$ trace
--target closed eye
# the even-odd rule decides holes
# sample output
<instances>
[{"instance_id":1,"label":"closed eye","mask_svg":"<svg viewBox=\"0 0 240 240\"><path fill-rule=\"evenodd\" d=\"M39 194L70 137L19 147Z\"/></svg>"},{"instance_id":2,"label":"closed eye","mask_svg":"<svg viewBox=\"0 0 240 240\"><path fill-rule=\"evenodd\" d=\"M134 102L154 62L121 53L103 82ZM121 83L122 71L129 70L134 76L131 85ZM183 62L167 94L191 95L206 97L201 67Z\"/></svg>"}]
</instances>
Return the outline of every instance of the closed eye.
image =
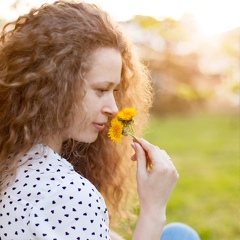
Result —
<instances>
[{"instance_id":1,"label":"closed eye","mask_svg":"<svg viewBox=\"0 0 240 240\"><path fill-rule=\"evenodd\" d=\"M107 89L97 89L97 91L101 92L99 93L107 92L109 90Z\"/></svg>"}]
</instances>

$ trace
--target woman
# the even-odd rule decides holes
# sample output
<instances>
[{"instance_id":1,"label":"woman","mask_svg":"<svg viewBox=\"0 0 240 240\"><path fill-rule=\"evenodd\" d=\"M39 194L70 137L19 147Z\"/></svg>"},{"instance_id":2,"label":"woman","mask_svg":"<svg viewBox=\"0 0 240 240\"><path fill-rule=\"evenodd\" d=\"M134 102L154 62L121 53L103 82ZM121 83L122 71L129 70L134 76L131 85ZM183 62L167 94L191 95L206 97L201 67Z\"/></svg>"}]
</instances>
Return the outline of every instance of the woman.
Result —
<instances>
[{"instance_id":1,"label":"woman","mask_svg":"<svg viewBox=\"0 0 240 240\"><path fill-rule=\"evenodd\" d=\"M135 125L139 137L143 124L147 118L152 97L150 80L147 72L136 55L130 43L124 36L116 24L112 22L107 14L96 6L90 4L59 1L53 4L47 4L23 16L5 26L1 36L0 61L0 164L1 195L0 206L0 239L67 239L110 239L108 211L102 193L111 209L116 209L124 191L123 183L126 176L126 167L130 144L127 139L121 144L112 143L107 135L110 121L117 114L118 110L127 107L135 107L138 112ZM131 159L137 159L137 184L141 211L133 239L160 239L164 226L166 205L178 179L178 173L166 152L140 138L138 143L131 143L136 155ZM151 159L153 167L150 172L146 168L146 154Z\"/></svg>"}]
</instances>

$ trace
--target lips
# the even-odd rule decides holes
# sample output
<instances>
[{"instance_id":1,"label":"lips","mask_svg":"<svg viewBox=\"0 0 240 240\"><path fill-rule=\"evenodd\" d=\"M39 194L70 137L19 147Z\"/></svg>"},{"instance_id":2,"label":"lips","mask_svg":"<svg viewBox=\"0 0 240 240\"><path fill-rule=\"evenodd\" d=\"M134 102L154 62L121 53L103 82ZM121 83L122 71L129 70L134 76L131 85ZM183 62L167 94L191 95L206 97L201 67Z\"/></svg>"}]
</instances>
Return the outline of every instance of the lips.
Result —
<instances>
[{"instance_id":1,"label":"lips","mask_svg":"<svg viewBox=\"0 0 240 240\"><path fill-rule=\"evenodd\" d=\"M95 128L96 129L99 131L102 131L105 127L105 123L95 123L94 121L93 125Z\"/></svg>"}]
</instances>

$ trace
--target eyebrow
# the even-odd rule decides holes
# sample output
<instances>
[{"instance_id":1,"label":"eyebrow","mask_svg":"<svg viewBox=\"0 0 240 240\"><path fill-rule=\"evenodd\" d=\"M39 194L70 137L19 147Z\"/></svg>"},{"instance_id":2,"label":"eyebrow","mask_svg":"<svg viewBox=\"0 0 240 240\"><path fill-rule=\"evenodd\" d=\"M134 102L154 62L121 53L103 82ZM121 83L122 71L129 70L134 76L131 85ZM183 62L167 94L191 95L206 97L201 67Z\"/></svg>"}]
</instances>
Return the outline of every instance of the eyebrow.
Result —
<instances>
[{"instance_id":1,"label":"eyebrow","mask_svg":"<svg viewBox=\"0 0 240 240\"><path fill-rule=\"evenodd\" d=\"M116 84L113 82L108 81L105 81L101 82L93 83L90 85L94 86L103 85L109 87L113 86ZM119 83L117 84L115 85L117 86L121 84Z\"/></svg>"}]
</instances>

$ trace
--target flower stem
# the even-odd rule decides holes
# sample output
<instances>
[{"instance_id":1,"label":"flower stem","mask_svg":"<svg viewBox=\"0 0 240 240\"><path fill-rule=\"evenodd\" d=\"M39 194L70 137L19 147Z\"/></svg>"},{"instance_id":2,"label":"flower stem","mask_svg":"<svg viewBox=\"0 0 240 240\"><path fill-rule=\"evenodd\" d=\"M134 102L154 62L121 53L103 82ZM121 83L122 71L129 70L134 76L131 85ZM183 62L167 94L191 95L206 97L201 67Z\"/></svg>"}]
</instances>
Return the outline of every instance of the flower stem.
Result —
<instances>
[{"instance_id":1,"label":"flower stem","mask_svg":"<svg viewBox=\"0 0 240 240\"><path fill-rule=\"evenodd\" d=\"M135 132L131 123L129 126L128 124L129 131L130 129L131 134L135 136Z\"/></svg>"},{"instance_id":2,"label":"flower stem","mask_svg":"<svg viewBox=\"0 0 240 240\"><path fill-rule=\"evenodd\" d=\"M134 139L135 143L136 142L140 144L140 143L137 139L135 135L130 132L127 133Z\"/></svg>"}]
</instances>

